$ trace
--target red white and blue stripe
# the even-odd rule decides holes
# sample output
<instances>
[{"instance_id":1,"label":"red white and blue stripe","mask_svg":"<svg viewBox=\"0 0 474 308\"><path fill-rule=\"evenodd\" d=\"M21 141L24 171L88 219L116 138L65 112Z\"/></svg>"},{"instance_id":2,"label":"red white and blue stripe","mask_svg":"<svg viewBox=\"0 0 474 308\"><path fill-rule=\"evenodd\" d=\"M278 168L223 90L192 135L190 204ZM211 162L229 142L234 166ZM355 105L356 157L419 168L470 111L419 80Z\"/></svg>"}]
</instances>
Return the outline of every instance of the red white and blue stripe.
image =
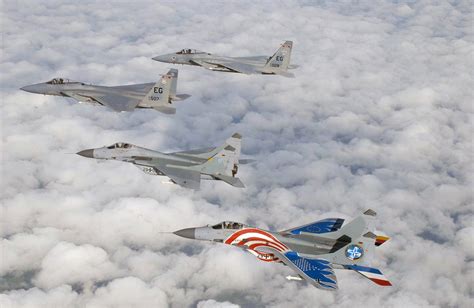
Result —
<instances>
[{"instance_id":1,"label":"red white and blue stripe","mask_svg":"<svg viewBox=\"0 0 474 308\"><path fill-rule=\"evenodd\" d=\"M374 268L355 265L345 265L344 267L347 269L355 270L356 271L365 277L371 280L375 283L382 286L389 286L393 285L390 282L383 274L379 269Z\"/></svg>"},{"instance_id":2,"label":"red white and blue stripe","mask_svg":"<svg viewBox=\"0 0 474 308\"><path fill-rule=\"evenodd\" d=\"M223 243L238 246L244 246L248 251L257 256L260 260L268 262L275 261L279 261L279 259L272 254L263 253L258 251L258 247L269 247L278 251L282 253L289 251L289 248L274 236L268 232L255 228L246 228L235 232L224 241Z\"/></svg>"}]
</instances>

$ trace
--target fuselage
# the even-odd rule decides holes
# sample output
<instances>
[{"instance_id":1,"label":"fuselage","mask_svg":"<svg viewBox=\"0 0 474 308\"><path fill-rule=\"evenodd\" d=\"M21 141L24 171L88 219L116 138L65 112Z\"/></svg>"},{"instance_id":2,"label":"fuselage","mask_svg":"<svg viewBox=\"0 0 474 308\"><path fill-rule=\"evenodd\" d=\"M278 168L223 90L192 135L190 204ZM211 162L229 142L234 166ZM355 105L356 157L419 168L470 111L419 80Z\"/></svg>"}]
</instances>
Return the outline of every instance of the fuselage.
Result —
<instances>
[{"instance_id":1,"label":"fuselage","mask_svg":"<svg viewBox=\"0 0 474 308\"><path fill-rule=\"evenodd\" d=\"M134 145L126 143L117 143L108 147L104 147L84 150L77 153L78 154L85 157L106 160L114 160L132 163L141 169L146 173L153 175L164 175L159 170L159 166L171 166L184 167L182 168L197 166L205 162L206 159L184 154L174 153L169 154L144 148ZM202 173L203 179L211 179L210 174Z\"/></svg>"},{"instance_id":2,"label":"fuselage","mask_svg":"<svg viewBox=\"0 0 474 308\"><path fill-rule=\"evenodd\" d=\"M237 57L230 57L215 55L209 53L203 52L197 52L195 53L175 53L158 56L153 58L154 60L167 63L188 65L199 66L204 66L198 63L204 62L206 63L204 67L210 69L217 71L234 72L234 71L224 67L219 64L229 62L234 62L254 66L258 68L263 68L270 57L266 56Z\"/></svg>"},{"instance_id":3,"label":"fuselage","mask_svg":"<svg viewBox=\"0 0 474 308\"><path fill-rule=\"evenodd\" d=\"M216 225L184 229L175 232L177 235L188 238L218 242L242 248L256 256L260 260L267 262L279 262L280 260L273 254L264 252L261 248L268 247L275 249L284 254L289 251L297 251L299 255L311 258L315 258L319 255L330 252L335 241L324 241L318 242L316 237L312 240L304 240L287 235L284 235L278 232L273 232L233 222L224 222Z\"/></svg>"},{"instance_id":4,"label":"fuselage","mask_svg":"<svg viewBox=\"0 0 474 308\"><path fill-rule=\"evenodd\" d=\"M120 95L126 97L138 100L141 100L151 89L156 83L150 83L116 86L103 86L87 84L80 82L69 82L61 84L40 83L22 87L21 89L28 92L47 95L70 97L82 102L87 102L97 104L101 104L94 99L94 96L104 96L108 94ZM140 103L137 108L148 108L148 106L140 106Z\"/></svg>"}]
</instances>

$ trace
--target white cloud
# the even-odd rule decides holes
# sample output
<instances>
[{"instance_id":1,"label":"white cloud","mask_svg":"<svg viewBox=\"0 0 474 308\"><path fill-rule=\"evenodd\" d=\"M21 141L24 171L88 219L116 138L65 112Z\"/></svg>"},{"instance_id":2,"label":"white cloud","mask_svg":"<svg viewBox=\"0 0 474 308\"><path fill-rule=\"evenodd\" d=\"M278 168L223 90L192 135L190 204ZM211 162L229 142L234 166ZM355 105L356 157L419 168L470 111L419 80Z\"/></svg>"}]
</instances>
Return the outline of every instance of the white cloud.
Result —
<instances>
[{"instance_id":1,"label":"white cloud","mask_svg":"<svg viewBox=\"0 0 474 308\"><path fill-rule=\"evenodd\" d=\"M177 4L149 2L27 2L5 1L2 8L1 111L2 130L1 263L1 307L76 306L146 306L251 307L256 306L293 307L380 307L468 307L472 291L473 226L472 193L472 16L469 2L364 3L262 2L243 1L229 4L188 1ZM285 229L327 216L352 217L370 206L380 214L377 227L393 239L377 249L376 265L395 283L392 288L379 288L354 273L337 271L340 289L337 293L323 292L305 284L284 280L291 270L277 264L265 264L240 251L218 244L193 242L163 232L230 219L253 224L263 228ZM64 99L19 92L19 87L61 76L82 81L109 85L153 81L170 67L149 58L186 47L235 56L271 54L286 38L295 41L292 62L300 65L293 80L277 76L250 76L212 72L192 67L180 67L179 91L193 96L178 105L177 115L169 116L146 110L117 114L103 108L74 103ZM247 188L242 191L221 183L204 182L199 193L161 183L161 178L148 176L129 164L109 162L99 163L70 153L123 140L165 152L219 144L235 131L243 133L243 153L258 159L254 165L241 166L239 173Z\"/></svg>"},{"instance_id":2,"label":"white cloud","mask_svg":"<svg viewBox=\"0 0 474 308\"><path fill-rule=\"evenodd\" d=\"M48 252L41 262L39 273L36 275L34 283L38 286L44 288L54 288L64 283L73 285L78 283L97 282L107 280L120 273L119 269L108 259L107 251L87 244L79 246L69 243L60 242Z\"/></svg>"},{"instance_id":3,"label":"white cloud","mask_svg":"<svg viewBox=\"0 0 474 308\"><path fill-rule=\"evenodd\" d=\"M218 302L214 300L211 299L211 300L202 301L197 304L197 307L200 308L238 308L241 306L226 302Z\"/></svg>"}]
</instances>

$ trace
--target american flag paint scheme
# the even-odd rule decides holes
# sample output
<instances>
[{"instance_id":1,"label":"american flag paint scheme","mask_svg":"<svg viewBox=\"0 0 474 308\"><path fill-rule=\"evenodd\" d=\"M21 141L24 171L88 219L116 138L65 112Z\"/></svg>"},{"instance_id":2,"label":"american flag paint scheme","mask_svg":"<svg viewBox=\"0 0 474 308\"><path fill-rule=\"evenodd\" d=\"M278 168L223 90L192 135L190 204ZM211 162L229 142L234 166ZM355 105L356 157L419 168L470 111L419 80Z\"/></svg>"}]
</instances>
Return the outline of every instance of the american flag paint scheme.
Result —
<instances>
[{"instance_id":1,"label":"american flag paint scheme","mask_svg":"<svg viewBox=\"0 0 474 308\"><path fill-rule=\"evenodd\" d=\"M224 242L226 244L238 246L243 247L248 251L256 256L262 261L271 262L279 261L279 259L272 254L257 251L259 247L267 247L272 248L280 252L284 253L290 250L289 248L270 233L256 228L244 228L244 229L237 231L227 238Z\"/></svg>"},{"instance_id":2,"label":"american flag paint scheme","mask_svg":"<svg viewBox=\"0 0 474 308\"><path fill-rule=\"evenodd\" d=\"M219 242L238 247L248 251L262 261L283 263L296 272L297 277L290 277L293 281L302 279L323 290L337 290L337 280L333 269L343 269L355 271L377 284L381 286L391 286L391 284L381 271L370 266L370 261L374 252L373 247L388 240L387 236L376 236L374 227L376 214L373 210L367 210L360 216L345 224L342 218L328 218L308 224L279 232L268 231L235 222L225 221L216 225L178 230L175 234L186 238Z\"/></svg>"}]
</instances>

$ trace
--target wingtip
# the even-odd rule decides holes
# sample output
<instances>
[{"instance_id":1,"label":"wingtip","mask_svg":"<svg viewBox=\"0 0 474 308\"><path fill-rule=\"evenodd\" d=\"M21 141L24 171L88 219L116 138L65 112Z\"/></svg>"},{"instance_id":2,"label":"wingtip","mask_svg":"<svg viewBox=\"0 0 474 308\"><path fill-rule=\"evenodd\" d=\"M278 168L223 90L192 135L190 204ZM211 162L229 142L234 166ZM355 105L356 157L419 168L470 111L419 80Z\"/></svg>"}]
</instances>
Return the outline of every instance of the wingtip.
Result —
<instances>
[{"instance_id":1,"label":"wingtip","mask_svg":"<svg viewBox=\"0 0 474 308\"><path fill-rule=\"evenodd\" d=\"M240 188L245 188L245 185L239 178L237 182L234 186Z\"/></svg>"},{"instance_id":2,"label":"wingtip","mask_svg":"<svg viewBox=\"0 0 474 308\"><path fill-rule=\"evenodd\" d=\"M375 211L371 209L367 209L363 214L365 215L372 216L376 216L376 212Z\"/></svg>"}]
</instances>

